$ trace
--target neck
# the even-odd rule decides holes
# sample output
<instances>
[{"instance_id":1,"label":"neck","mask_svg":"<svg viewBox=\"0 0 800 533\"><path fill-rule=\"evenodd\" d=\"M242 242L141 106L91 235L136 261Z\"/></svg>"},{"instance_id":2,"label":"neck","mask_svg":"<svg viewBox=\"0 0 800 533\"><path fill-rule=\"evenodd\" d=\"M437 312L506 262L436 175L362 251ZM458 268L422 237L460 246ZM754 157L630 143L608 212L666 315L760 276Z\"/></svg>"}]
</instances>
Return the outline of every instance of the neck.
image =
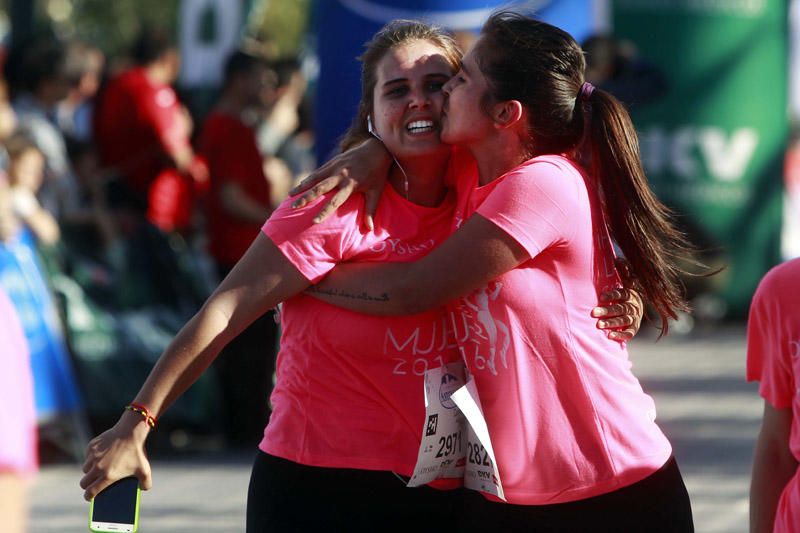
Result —
<instances>
[{"instance_id":1,"label":"neck","mask_svg":"<svg viewBox=\"0 0 800 533\"><path fill-rule=\"evenodd\" d=\"M517 134L500 134L486 139L481 143L466 147L472 154L476 161L479 173L479 184L484 185L498 178L509 171L515 168L528 159Z\"/></svg>"},{"instance_id":2,"label":"neck","mask_svg":"<svg viewBox=\"0 0 800 533\"><path fill-rule=\"evenodd\" d=\"M402 171L396 164L392 166L389 178L391 184L401 196L405 196L405 181L407 176L408 184L408 200L416 204L429 207L434 207L440 204L446 193L446 188L444 182L444 177L449 159L449 150L442 150L438 154L419 157L406 158L402 160L398 159L400 165L402 165Z\"/></svg>"}]
</instances>

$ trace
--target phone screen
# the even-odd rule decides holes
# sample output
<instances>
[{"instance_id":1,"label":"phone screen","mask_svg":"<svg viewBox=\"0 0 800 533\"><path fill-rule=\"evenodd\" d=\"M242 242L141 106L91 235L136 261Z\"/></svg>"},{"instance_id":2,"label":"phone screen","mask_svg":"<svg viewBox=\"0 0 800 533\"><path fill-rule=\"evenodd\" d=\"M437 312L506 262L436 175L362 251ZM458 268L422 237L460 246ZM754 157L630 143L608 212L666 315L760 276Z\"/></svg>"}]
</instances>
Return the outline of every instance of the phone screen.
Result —
<instances>
[{"instance_id":1,"label":"phone screen","mask_svg":"<svg viewBox=\"0 0 800 533\"><path fill-rule=\"evenodd\" d=\"M120 529L115 527L108 529L97 529L111 525L132 525L136 524L138 501L138 479L134 477L127 477L116 482L105 489L94 498L91 515L92 529L99 531L134 531L134 529Z\"/></svg>"}]
</instances>

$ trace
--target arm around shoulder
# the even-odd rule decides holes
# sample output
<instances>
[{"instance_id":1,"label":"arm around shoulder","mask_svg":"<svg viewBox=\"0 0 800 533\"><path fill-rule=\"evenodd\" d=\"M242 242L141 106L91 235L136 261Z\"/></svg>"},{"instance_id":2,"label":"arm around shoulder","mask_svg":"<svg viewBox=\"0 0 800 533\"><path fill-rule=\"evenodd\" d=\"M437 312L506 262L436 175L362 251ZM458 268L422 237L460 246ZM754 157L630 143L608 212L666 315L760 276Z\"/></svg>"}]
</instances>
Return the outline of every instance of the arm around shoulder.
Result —
<instances>
[{"instance_id":1,"label":"arm around shoulder","mask_svg":"<svg viewBox=\"0 0 800 533\"><path fill-rule=\"evenodd\" d=\"M469 293L521 264L530 257L524 248L506 232L480 215L475 215L443 243L424 258L408 263L360 264L348 264L336 266L328 277L309 291L312 295L334 305L364 313L378 315L403 315L421 312L438 307L456 298Z\"/></svg>"}]
</instances>

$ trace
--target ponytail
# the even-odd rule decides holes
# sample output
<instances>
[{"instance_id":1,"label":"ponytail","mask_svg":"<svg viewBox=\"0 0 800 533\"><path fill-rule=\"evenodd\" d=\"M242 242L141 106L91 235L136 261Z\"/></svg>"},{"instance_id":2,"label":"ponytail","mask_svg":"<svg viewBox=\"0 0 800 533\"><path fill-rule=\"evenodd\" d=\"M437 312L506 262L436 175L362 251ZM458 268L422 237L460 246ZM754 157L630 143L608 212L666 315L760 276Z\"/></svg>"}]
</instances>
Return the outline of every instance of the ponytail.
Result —
<instances>
[{"instance_id":1,"label":"ponytail","mask_svg":"<svg viewBox=\"0 0 800 533\"><path fill-rule=\"evenodd\" d=\"M686 272L677 265L677 260L689 258L693 249L683 234L671 223L672 211L658 200L650 188L642 166L637 136L631 118L621 103L607 92L597 89L583 102L587 108L585 125L588 129L585 148L591 160L591 171L601 190L606 215L612 235L629 263L645 299L651 303L661 318L661 335L668 333L668 319L677 319L677 311L689 311L689 306L683 295L685 289L679 277Z\"/></svg>"}]
</instances>

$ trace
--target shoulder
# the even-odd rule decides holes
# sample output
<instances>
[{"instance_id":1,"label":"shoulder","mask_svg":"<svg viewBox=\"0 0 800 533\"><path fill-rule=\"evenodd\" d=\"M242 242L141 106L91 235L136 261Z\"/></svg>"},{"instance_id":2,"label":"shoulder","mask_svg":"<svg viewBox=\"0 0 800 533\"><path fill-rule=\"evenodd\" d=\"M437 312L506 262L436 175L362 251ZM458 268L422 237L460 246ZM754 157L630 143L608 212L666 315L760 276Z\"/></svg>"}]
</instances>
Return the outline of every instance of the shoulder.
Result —
<instances>
[{"instance_id":1,"label":"shoulder","mask_svg":"<svg viewBox=\"0 0 800 533\"><path fill-rule=\"evenodd\" d=\"M777 303L789 303L794 305L800 309L800 303L797 303L796 296L800 291L800 257L780 264L774 267L765 274L759 284L754 296L754 302L757 303L768 300Z\"/></svg>"},{"instance_id":2,"label":"shoulder","mask_svg":"<svg viewBox=\"0 0 800 533\"><path fill-rule=\"evenodd\" d=\"M541 156L529 160L499 178L497 189L506 192L527 197L533 202L543 201L547 199L561 202L576 202L582 195L578 193L586 187L580 168L568 159L560 156Z\"/></svg>"}]
</instances>

